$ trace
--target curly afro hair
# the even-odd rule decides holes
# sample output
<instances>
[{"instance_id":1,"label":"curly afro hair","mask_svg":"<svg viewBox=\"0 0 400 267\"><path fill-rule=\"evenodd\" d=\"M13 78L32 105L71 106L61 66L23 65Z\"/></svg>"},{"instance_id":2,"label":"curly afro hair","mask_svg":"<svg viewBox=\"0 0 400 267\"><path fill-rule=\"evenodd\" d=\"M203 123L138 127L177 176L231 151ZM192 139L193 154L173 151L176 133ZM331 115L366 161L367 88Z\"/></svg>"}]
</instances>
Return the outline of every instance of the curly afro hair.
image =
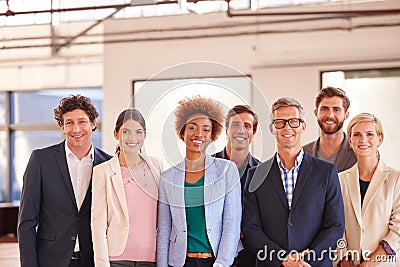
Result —
<instances>
[{"instance_id":1,"label":"curly afro hair","mask_svg":"<svg viewBox=\"0 0 400 267\"><path fill-rule=\"evenodd\" d=\"M203 114L210 118L212 123L212 127L211 140L214 141L217 139L221 132L223 127L224 114L222 108L218 102L210 98L208 98L197 95L193 97L188 97L179 101L178 107L176 108L175 113L176 120L175 121L175 129L179 137L179 138L183 140L183 135L188 118L194 114Z\"/></svg>"}]
</instances>

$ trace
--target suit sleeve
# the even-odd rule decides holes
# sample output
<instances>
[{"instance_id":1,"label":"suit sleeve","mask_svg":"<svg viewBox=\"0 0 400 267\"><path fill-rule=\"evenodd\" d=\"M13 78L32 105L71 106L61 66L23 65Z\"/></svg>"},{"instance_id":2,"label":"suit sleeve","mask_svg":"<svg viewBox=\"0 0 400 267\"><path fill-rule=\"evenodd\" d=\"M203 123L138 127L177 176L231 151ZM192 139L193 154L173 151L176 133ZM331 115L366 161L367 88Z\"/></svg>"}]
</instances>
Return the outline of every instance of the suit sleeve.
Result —
<instances>
[{"instance_id":1,"label":"suit sleeve","mask_svg":"<svg viewBox=\"0 0 400 267\"><path fill-rule=\"evenodd\" d=\"M382 239L389 243L390 246L397 254L400 253L400 172L396 171L397 178L396 180L395 187L393 195L393 205L389 223L389 230L388 234Z\"/></svg>"},{"instance_id":2,"label":"suit sleeve","mask_svg":"<svg viewBox=\"0 0 400 267\"><path fill-rule=\"evenodd\" d=\"M330 247L332 251L336 249L338 240L342 238L344 233L344 208L341 190L336 167L332 165L329 175L325 199L323 219L321 230L312 243L310 249L316 252L316 255L324 256L325 259L329 257L328 253L323 253L323 251L327 251ZM311 265L313 265L311 261Z\"/></svg>"},{"instance_id":3,"label":"suit sleeve","mask_svg":"<svg viewBox=\"0 0 400 267\"><path fill-rule=\"evenodd\" d=\"M269 238L264 232L262 226L261 218L261 214L259 208L258 200L256 194L257 191L251 192L249 191L249 187L250 183L254 176L257 167L256 167L249 170L243 195L244 203L242 219L242 225L241 225L243 236L250 249L257 257L262 262L263 257L267 257L266 252L267 254L266 248L270 251L274 250L275 252L286 251ZM278 258L277 253L272 253L272 261L271 266L277 267L281 266L281 262ZM285 258L286 254L284 255L279 255L280 258ZM263 175L267 175L265 172Z\"/></svg>"},{"instance_id":4,"label":"suit sleeve","mask_svg":"<svg viewBox=\"0 0 400 267\"><path fill-rule=\"evenodd\" d=\"M110 265L109 260L107 238L107 199L105 179L106 179L105 174L100 167L95 166L93 170L92 189L92 196L91 219L91 226L95 267L109 267Z\"/></svg>"},{"instance_id":5,"label":"suit sleeve","mask_svg":"<svg viewBox=\"0 0 400 267\"><path fill-rule=\"evenodd\" d=\"M235 165L230 162L227 169L226 173L225 173L227 181L227 191L225 197L223 213L223 217L222 234L218 250L218 254L215 262L223 265L224 266L228 266L232 265L234 258L237 253L240 237L240 226L242 210L241 201L241 187L239 174L237 169Z\"/></svg>"},{"instance_id":6,"label":"suit sleeve","mask_svg":"<svg viewBox=\"0 0 400 267\"><path fill-rule=\"evenodd\" d=\"M23 177L23 183L21 195L18 224L18 234L20 255L21 267L34 267L38 266L37 250L36 243L37 234L36 229L38 225L41 202L41 186L42 180L41 173L40 160L37 151L33 151L30 158Z\"/></svg>"},{"instance_id":7,"label":"suit sleeve","mask_svg":"<svg viewBox=\"0 0 400 267\"><path fill-rule=\"evenodd\" d=\"M172 222L171 214L167 196L167 190L166 186L168 182L161 175L159 186L159 191L158 214L158 224L157 247L157 267L168 267L169 247L169 241L171 232Z\"/></svg>"}]
</instances>

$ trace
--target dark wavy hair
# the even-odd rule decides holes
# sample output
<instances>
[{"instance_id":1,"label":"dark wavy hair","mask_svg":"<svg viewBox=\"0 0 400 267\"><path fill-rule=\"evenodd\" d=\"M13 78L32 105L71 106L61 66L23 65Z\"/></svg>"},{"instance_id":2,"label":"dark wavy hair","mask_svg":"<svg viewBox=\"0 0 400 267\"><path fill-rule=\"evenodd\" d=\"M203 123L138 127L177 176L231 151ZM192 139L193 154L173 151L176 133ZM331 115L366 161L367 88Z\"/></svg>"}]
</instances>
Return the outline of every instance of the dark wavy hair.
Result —
<instances>
[{"instance_id":1,"label":"dark wavy hair","mask_svg":"<svg viewBox=\"0 0 400 267\"><path fill-rule=\"evenodd\" d=\"M81 109L88 115L90 122L94 123L96 120L99 114L89 98L78 94L79 95L70 95L62 99L58 107L54 109L54 115L55 119L61 128L64 124L63 115L68 112L73 111L77 109ZM95 127L91 130L95 131L98 127Z\"/></svg>"}]
</instances>

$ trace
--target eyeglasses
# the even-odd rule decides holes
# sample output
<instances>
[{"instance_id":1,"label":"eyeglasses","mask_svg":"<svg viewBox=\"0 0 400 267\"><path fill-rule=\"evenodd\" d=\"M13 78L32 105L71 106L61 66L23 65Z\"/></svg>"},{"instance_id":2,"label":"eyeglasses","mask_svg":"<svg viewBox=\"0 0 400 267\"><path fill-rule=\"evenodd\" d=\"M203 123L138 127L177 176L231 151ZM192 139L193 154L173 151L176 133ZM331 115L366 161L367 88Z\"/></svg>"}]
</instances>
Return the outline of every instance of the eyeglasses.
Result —
<instances>
[{"instance_id":1,"label":"eyeglasses","mask_svg":"<svg viewBox=\"0 0 400 267\"><path fill-rule=\"evenodd\" d=\"M272 123L276 129L281 129L285 127L286 123L288 123L291 128L296 128L300 127L301 123L305 121L304 120L299 118L291 118L286 120L284 119L276 119L272 121Z\"/></svg>"}]
</instances>

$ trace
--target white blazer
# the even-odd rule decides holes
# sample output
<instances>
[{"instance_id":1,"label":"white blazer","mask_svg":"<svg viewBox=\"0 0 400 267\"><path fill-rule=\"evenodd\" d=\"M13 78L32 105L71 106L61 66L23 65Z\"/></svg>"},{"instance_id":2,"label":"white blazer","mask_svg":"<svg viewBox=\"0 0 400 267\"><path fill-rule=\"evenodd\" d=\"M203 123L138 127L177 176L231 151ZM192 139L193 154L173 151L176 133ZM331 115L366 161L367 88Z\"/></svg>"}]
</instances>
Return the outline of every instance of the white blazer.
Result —
<instances>
[{"instance_id":1,"label":"white blazer","mask_svg":"<svg viewBox=\"0 0 400 267\"><path fill-rule=\"evenodd\" d=\"M339 176L343 197L345 214L345 239L347 243L347 250L368 252L372 252L376 250L380 241L385 240L397 254L397 263L386 263L378 266L399 266L400 260L400 171L390 167L380 160L365 195L362 208L359 181L358 163L351 168L340 173Z\"/></svg>"},{"instance_id":2,"label":"white blazer","mask_svg":"<svg viewBox=\"0 0 400 267\"><path fill-rule=\"evenodd\" d=\"M129 223L128 210L125 195L124 187L121 173L121 169L117 154L112 159L97 166L93 169L92 190L91 228L94 253L94 261L96 267L110 267L109 256L118 256L122 254L126 246L129 229ZM161 162L155 158L141 155L142 159L146 161L152 173L157 185L161 171Z\"/></svg>"}]
</instances>

